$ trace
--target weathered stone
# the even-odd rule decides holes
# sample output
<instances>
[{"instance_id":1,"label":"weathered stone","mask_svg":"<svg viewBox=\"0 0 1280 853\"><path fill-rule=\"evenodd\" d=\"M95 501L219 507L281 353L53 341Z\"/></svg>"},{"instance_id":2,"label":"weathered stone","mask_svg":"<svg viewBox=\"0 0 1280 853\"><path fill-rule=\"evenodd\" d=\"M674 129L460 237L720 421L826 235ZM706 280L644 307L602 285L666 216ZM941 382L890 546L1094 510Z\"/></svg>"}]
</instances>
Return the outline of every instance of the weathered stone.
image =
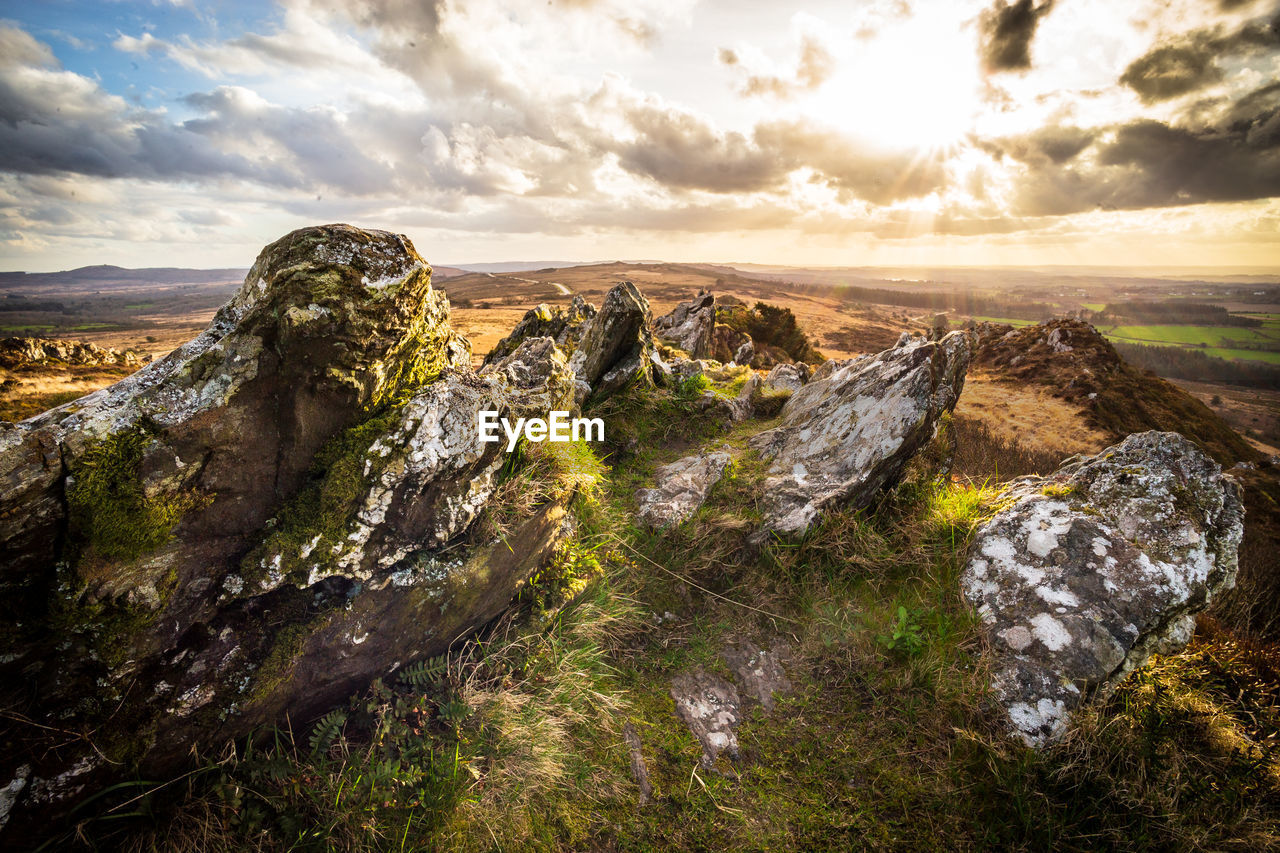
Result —
<instances>
[{"instance_id":1,"label":"weathered stone","mask_svg":"<svg viewBox=\"0 0 1280 853\"><path fill-rule=\"evenodd\" d=\"M619 283L609 291L598 314L587 323L578 346L569 363L577 378L588 390L583 400L602 399L633 384L652 385L654 344L650 329L651 317L648 302L632 283L628 281Z\"/></svg>"},{"instance_id":2,"label":"weathered stone","mask_svg":"<svg viewBox=\"0 0 1280 853\"><path fill-rule=\"evenodd\" d=\"M1092 696L1104 694L1152 655L1181 649L1194 632L1194 616L1217 594L1233 586L1244 520L1239 487L1193 443L1174 433L1147 432L1134 435L1097 455L1069 462L1053 475L1015 480L1005 494L1013 503L977 530L962 577L963 590L978 612L995 658L994 695L1004 709L1013 731L1032 747L1046 744L1065 732L1070 711Z\"/></svg>"},{"instance_id":3,"label":"weathered stone","mask_svg":"<svg viewBox=\"0 0 1280 853\"><path fill-rule=\"evenodd\" d=\"M736 638L727 644L721 655L725 663L735 674L742 695L760 703L766 713L771 713L775 706L775 694L787 695L792 691L792 684L786 675L782 662L790 651L785 644L776 644L773 650L759 648L746 638Z\"/></svg>"},{"instance_id":4,"label":"weathered stone","mask_svg":"<svg viewBox=\"0 0 1280 853\"><path fill-rule=\"evenodd\" d=\"M690 673L682 673L673 679L670 694L674 700L677 713L703 748L700 762L705 769L713 767L720 754L726 752L736 761L740 752L735 730L742 718L740 697L734 685L719 676L699 669Z\"/></svg>"},{"instance_id":5,"label":"weathered stone","mask_svg":"<svg viewBox=\"0 0 1280 853\"><path fill-rule=\"evenodd\" d=\"M674 381L678 384L686 381L695 376L704 375L707 368L704 362L699 359L692 359L676 358L668 363Z\"/></svg>"},{"instance_id":6,"label":"weathered stone","mask_svg":"<svg viewBox=\"0 0 1280 853\"><path fill-rule=\"evenodd\" d=\"M743 706L751 701L759 702L767 714L775 708L775 694L787 694L793 688L781 664L789 651L783 643L770 650L760 648L744 637L730 638L719 656L738 684L699 668L676 676L670 689L677 713L701 746L700 764L705 768L713 770L720 755L726 752L735 762L740 758L736 729L744 717Z\"/></svg>"},{"instance_id":7,"label":"weathered stone","mask_svg":"<svg viewBox=\"0 0 1280 853\"><path fill-rule=\"evenodd\" d=\"M149 355L140 354L130 349L122 350L101 347L90 342L84 342L18 337L0 339L0 367L12 368L35 364L46 364L53 362L84 366L101 365L140 365L151 360Z\"/></svg>"},{"instance_id":8,"label":"weathered stone","mask_svg":"<svg viewBox=\"0 0 1280 853\"><path fill-rule=\"evenodd\" d=\"M640 489L636 494L640 517L654 528L663 528L678 524L692 515L705 501L711 489L722 477L731 460L730 454L724 450L686 457L658 468L655 476L656 484L654 488Z\"/></svg>"},{"instance_id":9,"label":"weathered stone","mask_svg":"<svg viewBox=\"0 0 1280 853\"><path fill-rule=\"evenodd\" d=\"M749 364L754 355L754 343L748 339L733 350L732 362L744 365ZM726 341L726 352L729 345ZM721 327L726 329L729 327Z\"/></svg>"},{"instance_id":10,"label":"weathered stone","mask_svg":"<svg viewBox=\"0 0 1280 853\"><path fill-rule=\"evenodd\" d=\"M850 359L830 359L824 362L815 369L810 377L809 381L819 381L825 379L835 372L860 359L871 358L868 355L854 357Z\"/></svg>"},{"instance_id":11,"label":"weathered stone","mask_svg":"<svg viewBox=\"0 0 1280 853\"><path fill-rule=\"evenodd\" d=\"M819 381L811 381L792 394L782 410L783 424L752 439L750 445L772 462L764 484L766 529L796 533L807 528L828 505L865 506L877 492L895 482L912 456L932 437L939 416L953 409L962 388L969 355L968 339L957 331L934 343L918 337L868 359L856 360Z\"/></svg>"},{"instance_id":12,"label":"weathered stone","mask_svg":"<svg viewBox=\"0 0 1280 853\"><path fill-rule=\"evenodd\" d=\"M568 356L575 352L587 322L597 314L595 306L587 302L579 295L574 295L568 307L551 307L543 303L528 311L512 331L495 345L485 359L485 365L509 356L527 339L537 337L550 337L561 350Z\"/></svg>"},{"instance_id":13,"label":"weathered stone","mask_svg":"<svg viewBox=\"0 0 1280 853\"><path fill-rule=\"evenodd\" d=\"M802 363L778 364L767 374L764 380L764 386L774 390L798 391L808 381L811 371L810 367Z\"/></svg>"},{"instance_id":14,"label":"weathered stone","mask_svg":"<svg viewBox=\"0 0 1280 853\"><path fill-rule=\"evenodd\" d=\"M671 345L683 351L695 359L713 356L713 331L715 327L715 297L709 293L699 295L696 299L678 304L670 313L654 319L653 326L655 334Z\"/></svg>"},{"instance_id":15,"label":"weathered stone","mask_svg":"<svg viewBox=\"0 0 1280 853\"><path fill-rule=\"evenodd\" d=\"M93 746L78 740L50 750L45 728L6 723L0 777L14 780L29 765L28 782L16 790L8 831L21 833L114 774L171 772L197 747L240 736L287 713L299 720L324 709L372 677L446 647L454 638L498 615L524 577L548 559L565 526L568 494L544 504L502 543L463 546L464 535L488 499L505 456L499 443L480 443L475 421L481 408L520 418L570 407L575 378L551 338L530 338L478 375L471 371L469 347L448 325L448 302L430 286L430 269L401 235L324 225L295 232L263 250L240 291L196 340L115 385L0 432L0 540L9 558L0 569L6 654L0 661L4 705L44 726L94 732Z\"/></svg>"}]
</instances>

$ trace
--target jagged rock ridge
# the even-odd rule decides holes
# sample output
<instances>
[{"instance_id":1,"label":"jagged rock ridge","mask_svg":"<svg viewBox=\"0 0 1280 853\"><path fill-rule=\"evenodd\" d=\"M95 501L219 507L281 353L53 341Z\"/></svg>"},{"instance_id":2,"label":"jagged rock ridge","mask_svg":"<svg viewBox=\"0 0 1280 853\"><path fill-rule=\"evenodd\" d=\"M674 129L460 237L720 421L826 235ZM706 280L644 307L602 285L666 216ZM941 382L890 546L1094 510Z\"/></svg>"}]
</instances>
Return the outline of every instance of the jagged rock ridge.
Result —
<instances>
[{"instance_id":1,"label":"jagged rock ridge","mask_svg":"<svg viewBox=\"0 0 1280 853\"><path fill-rule=\"evenodd\" d=\"M90 342L84 342L22 337L9 337L0 340L0 367L14 368L37 364L60 363L85 366L98 365L140 365L151 360L149 356L138 353L131 349L121 350L99 346Z\"/></svg>"},{"instance_id":2,"label":"jagged rock ridge","mask_svg":"<svg viewBox=\"0 0 1280 853\"><path fill-rule=\"evenodd\" d=\"M12 817L19 825L63 810L94 783L135 766L147 774L168 772L185 760L192 746L219 742L290 713L301 718L322 710L377 674L446 647L456 636L498 615L524 577L548 559L564 528L568 493L543 505L499 546L456 547L460 537L484 507L505 458L497 444L480 444L474 419L481 407L520 417L571 406L575 377L550 338L530 338L478 375L470 369L470 345L450 328L448 302L430 286L430 270L405 237L337 225L298 230L264 249L236 296L196 340L115 385L0 432L0 540L10 558L0 572L4 630L12 641L2 663L6 705L34 720L95 732L93 745L78 740L50 750L37 728L9 726L3 779L21 780Z\"/></svg>"},{"instance_id":3,"label":"jagged rock ridge","mask_svg":"<svg viewBox=\"0 0 1280 853\"><path fill-rule=\"evenodd\" d=\"M969 358L968 338L956 331L936 342L914 337L869 359L859 359L795 390L782 409L783 424L751 439L750 445L771 462L764 486L766 497L766 528L795 533L806 529L826 506L836 504L863 506L880 490L895 481L913 455L932 438L939 416L953 409L961 391Z\"/></svg>"}]
</instances>

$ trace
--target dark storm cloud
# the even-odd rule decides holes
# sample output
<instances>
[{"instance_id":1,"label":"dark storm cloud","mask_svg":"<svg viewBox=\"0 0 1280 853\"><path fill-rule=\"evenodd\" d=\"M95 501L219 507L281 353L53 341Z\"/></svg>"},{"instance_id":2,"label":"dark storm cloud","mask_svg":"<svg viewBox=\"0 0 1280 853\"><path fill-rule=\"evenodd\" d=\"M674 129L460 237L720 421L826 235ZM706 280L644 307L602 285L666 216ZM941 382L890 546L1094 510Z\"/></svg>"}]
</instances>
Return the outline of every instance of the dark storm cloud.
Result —
<instances>
[{"instance_id":1,"label":"dark storm cloud","mask_svg":"<svg viewBox=\"0 0 1280 853\"><path fill-rule=\"evenodd\" d=\"M1280 195L1280 84L1270 84L1241 99L1215 124L1179 126L1151 120L1139 120L1098 132L1091 145L1069 161L1036 160L1018 154L1035 148L1033 139L998 142L997 148L1029 164L1018 191L1017 213L1028 215L1062 215L1090 209L1138 209L1271 198Z\"/></svg>"},{"instance_id":2,"label":"dark storm cloud","mask_svg":"<svg viewBox=\"0 0 1280 853\"><path fill-rule=\"evenodd\" d=\"M1038 5L1032 0L1016 0L1011 5L1005 0L996 0L995 4L979 16L980 53L984 69L989 73L1030 69L1031 65L1030 47L1040 20L1052 10L1055 0L1044 0Z\"/></svg>"},{"instance_id":3,"label":"dark storm cloud","mask_svg":"<svg viewBox=\"0 0 1280 853\"><path fill-rule=\"evenodd\" d=\"M1095 139L1098 131L1069 126L1048 126L1025 135L993 141L974 140L978 146L999 157L1008 156L1025 163L1036 165L1061 165L1071 160L1084 151Z\"/></svg>"},{"instance_id":4,"label":"dark storm cloud","mask_svg":"<svg viewBox=\"0 0 1280 853\"><path fill-rule=\"evenodd\" d=\"M1280 18L1252 20L1230 33L1220 27L1196 30L1182 35L1176 39L1156 46L1130 64L1119 80L1137 93L1142 101L1149 104L1201 89L1223 79L1224 73L1217 60L1229 57L1245 57L1280 49Z\"/></svg>"}]
</instances>

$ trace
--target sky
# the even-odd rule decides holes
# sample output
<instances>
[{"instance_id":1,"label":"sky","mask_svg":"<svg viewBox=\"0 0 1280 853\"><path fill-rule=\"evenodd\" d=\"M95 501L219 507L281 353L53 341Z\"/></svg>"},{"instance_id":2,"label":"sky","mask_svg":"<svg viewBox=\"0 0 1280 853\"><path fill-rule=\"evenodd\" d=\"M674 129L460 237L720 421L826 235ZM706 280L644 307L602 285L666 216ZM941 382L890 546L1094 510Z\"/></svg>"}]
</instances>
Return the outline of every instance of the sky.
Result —
<instances>
[{"instance_id":1,"label":"sky","mask_svg":"<svg viewBox=\"0 0 1280 853\"><path fill-rule=\"evenodd\" d=\"M1002 265L1245 266L1280 271L1280 5L1273 0L891 0L780 3L775 0L230 0L0 1L0 270L48 271L104 262L124 266L248 267L261 247L298 226L338 221L406 233L431 263L645 259L810 265Z\"/></svg>"}]
</instances>

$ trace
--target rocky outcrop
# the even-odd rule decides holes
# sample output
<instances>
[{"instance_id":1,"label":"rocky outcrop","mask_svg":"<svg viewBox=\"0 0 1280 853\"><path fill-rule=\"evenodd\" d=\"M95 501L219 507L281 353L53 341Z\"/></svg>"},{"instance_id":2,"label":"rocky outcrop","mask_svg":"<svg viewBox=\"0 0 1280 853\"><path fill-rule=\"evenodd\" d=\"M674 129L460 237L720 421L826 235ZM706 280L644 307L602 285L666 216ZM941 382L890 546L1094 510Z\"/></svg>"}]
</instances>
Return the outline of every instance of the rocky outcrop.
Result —
<instances>
[{"instance_id":1,"label":"rocky outcrop","mask_svg":"<svg viewBox=\"0 0 1280 853\"><path fill-rule=\"evenodd\" d=\"M730 454L723 450L683 458L657 469L654 488L639 490L636 494L640 517L653 528L663 528L679 524L693 514L705 501L712 487L721 479L731 460Z\"/></svg>"},{"instance_id":2,"label":"rocky outcrop","mask_svg":"<svg viewBox=\"0 0 1280 853\"><path fill-rule=\"evenodd\" d=\"M783 424L753 438L749 444L771 462L763 488L766 500L765 527L778 532L804 531L828 505L866 505L878 491L896 482L911 457L932 438L939 416L953 409L962 388L969 357L968 339L957 331L936 342L914 337L871 358L856 360L819 381L812 381L795 391L782 409Z\"/></svg>"},{"instance_id":3,"label":"rocky outcrop","mask_svg":"<svg viewBox=\"0 0 1280 853\"><path fill-rule=\"evenodd\" d=\"M112 365L138 366L150 360L150 356L140 354L132 350L118 350L114 348L105 348L89 342L82 342L21 337L0 338L0 367L11 369L38 364L60 363L79 366Z\"/></svg>"},{"instance_id":4,"label":"rocky outcrop","mask_svg":"<svg viewBox=\"0 0 1280 853\"><path fill-rule=\"evenodd\" d=\"M1243 518L1239 487L1195 445L1176 433L1148 432L1134 435L1093 457L1071 461L1050 477L1015 480L1005 493L1011 504L977 530L961 580L964 593L977 610L995 659L994 695L1006 713L1012 731L1033 747L1048 743L1065 732L1070 711L1091 696L1103 694L1155 653L1175 651L1187 643L1195 627L1194 616L1216 595L1234 585Z\"/></svg>"},{"instance_id":5,"label":"rocky outcrop","mask_svg":"<svg viewBox=\"0 0 1280 853\"><path fill-rule=\"evenodd\" d=\"M515 328L486 355L485 364L497 361L511 354L526 340L537 337L550 337L566 356L572 355L576 350L586 325L597 313L596 307L578 295L574 295L569 306L553 308L543 303L527 312Z\"/></svg>"},{"instance_id":6,"label":"rocky outcrop","mask_svg":"<svg viewBox=\"0 0 1280 853\"><path fill-rule=\"evenodd\" d=\"M477 375L470 368L469 344L450 329L448 303L430 284L430 269L404 237L344 225L297 230L263 250L238 294L194 341L115 385L0 432L0 538L8 558L0 569L6 653L0 661L5 705L39 725L6 727L5 780L28 768L7 830L66 808L90 785L114 774L171 772L195 747L237 737L286 713L299 720L328 707L374 676L442 648L503 610L518 584L548 558L564 527L568 493L546 502L502 543L465 545L465 535L488 500L506 456L500 444L480 443L475 422L480 408L522 417L570 407L575 377L551 338L530 338ZM52 741L43 725L94 733L92 740Z\"/></svg>"},{"instance_id":7,"label":"rocky outcrop","mask_svg":"<svg viewBox=\"0 0 1280 853\"><path fill-rule=\"evenodd\" d=\"M713 336L716 315L715 298L712 294L701 294L696 299L678 304L671 312L656 319L653 324L655 334L669 344L683 351L694 359L713 357Z\"/></svg>"},{"instance_id":8,"label":"rocky outcrop","mask_svg":"<svg viewBox=\"0 0 1280 853\"><path fill-rule=\"evenodd\" d=\"M764 385L770 389L794 392L799 390L808 381L811 371L807 364L780 364L774 367L767 375L764 380Z\"/></svg>"},{"instance_id":9,"label":"rocky outcrop","mask_svg":"<svg viewBox=\"0 0 1280 853\"><path fill-rule=\"evenodd\" d=\"M619 283L608 292L597 315L587 323L577 349L571 357L570 365L580 384L579 391L582 401L601 399L634 384L653 385L656 352L650 327L651 315L647 300L630 281Z\"/></svg>"}]
</instances>

